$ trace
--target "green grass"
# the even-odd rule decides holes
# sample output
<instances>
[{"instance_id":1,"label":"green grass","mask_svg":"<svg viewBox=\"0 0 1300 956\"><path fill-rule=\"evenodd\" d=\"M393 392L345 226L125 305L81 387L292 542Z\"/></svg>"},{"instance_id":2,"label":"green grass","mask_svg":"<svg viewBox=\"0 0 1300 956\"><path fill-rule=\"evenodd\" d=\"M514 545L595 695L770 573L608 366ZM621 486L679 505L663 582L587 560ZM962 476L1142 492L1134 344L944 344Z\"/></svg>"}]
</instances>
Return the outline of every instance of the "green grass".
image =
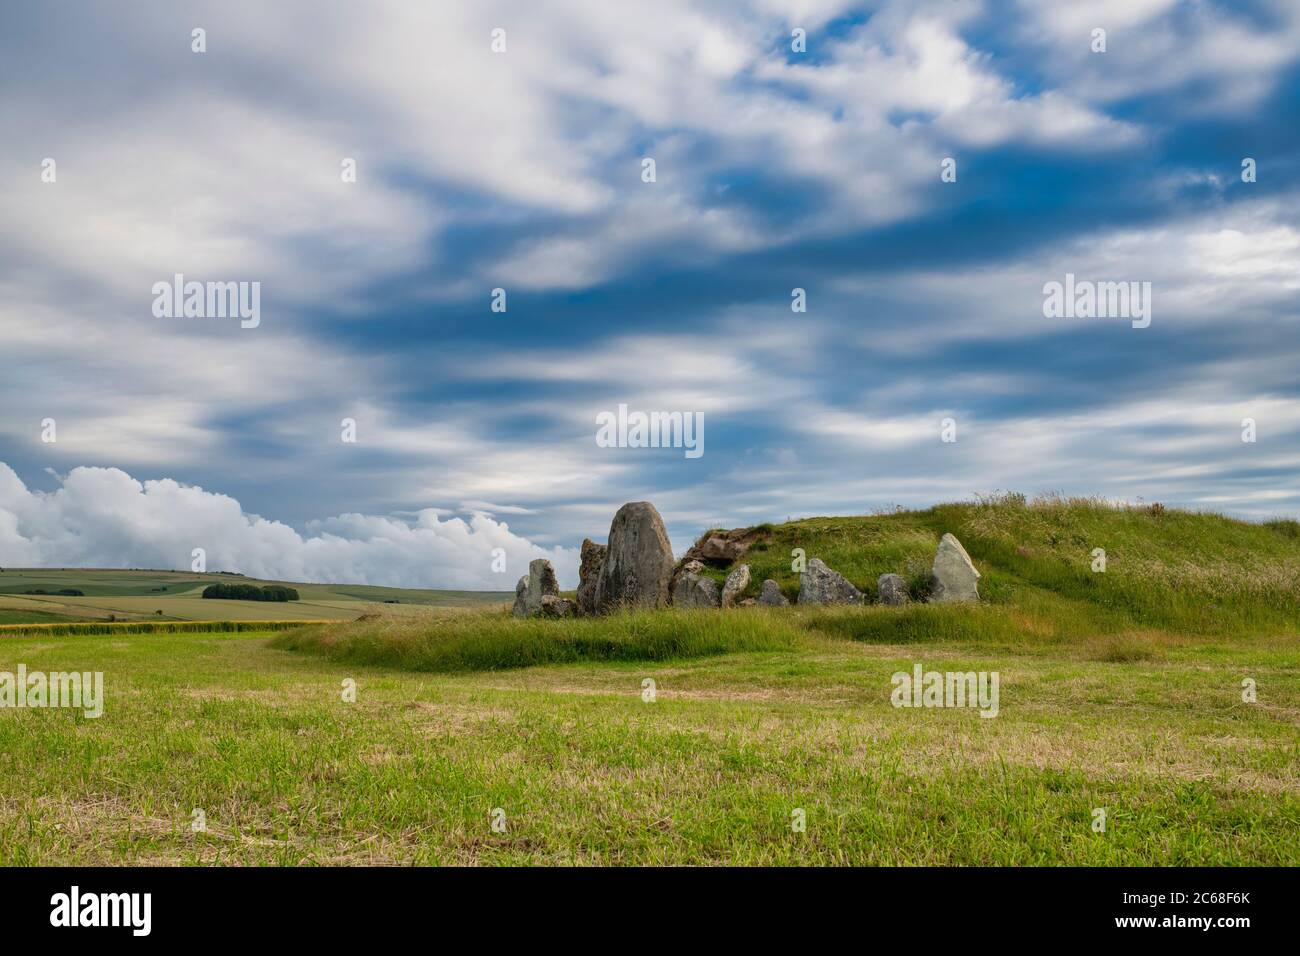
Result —
<instances>
[{"instance_id":1,"label":"green grass","mask_svg":"<svg viewBox=\"0 0 1300 956\"><path fill-rule=\"evenodd\" d=\"M339 661L355 661L420 671L446 672L506 669L582 661L648 661L693 657L740 651L773 650L791 646L800 630L786 617L758 612L735 619L706 611L631 612L606 617L563 620L515 619L505 612L467 613L448 617L412 618L363 618L342 626L313 625L282 635L274 645L285 649L314 651Z\"/></svg>"},{"instance_id":2,"label":"green grass","mask_svg":"<svg viewBox=\"0 0 1300 956\"><path fill-rule=\"evenodd\" d=\"M97 622L71 622L61 620L51 623L21 623L0 625L0 638L31 635L42 636L67 636L148 634L257 632L262 633L303 627L301 621L157 621Z\"/></svg>"},{"instance_id":3,"label":"green grass","mask_svg":"<svg viewBox=\"0 0 1300 956\"><path fill-rule=\"evenodd\" d=\"M1300 653L1293 643L1251 639L1233 646L1186 644L1159 661L1100 662L1065 644L1028 653L992 652L967 640L891 646L824 637L809 629L785 649L648 661L592 661L506 670L435 674L279 650L253 633L24 637L0 641L0 669L103 670L106 711L97 721L62 710L0 710L0 862L11 864L543 864L846 864L1295 865L1300 862L1300 799L1297 788ZM970 710L897 710L889 704L892 674L919 662L931 668L1001 672L1000 715L991 721ZM1259 703L1243 704L1238 685L1247 674L1259 682ZM498 806L506 812L507 832L492 832L489 814ZM1095 807L1107 808L1107 832L1090 830ZM190 831L193 809L206 812L208 831ZM344 703L339 690L349 677L356 685L356 702ZM795 809L806 811L807 832L790 829ZM647 677L658 685L654 703L641 699Z\"/></svg>"},{"instance_id":4,"label":"green grass","mask_svg":"<svg viewBox=\"0 0 1300 956\"><path fill-rule=\"evenodd\" d=\"M101 719L66 710L0 710L0 862L13 864L236 863L1191 865L1300 865L1300 535L1290 520L1254 525L1185 512L1013 497L882 516L810 519L771 527L745 558L753 570L752 594L767 576L796 592L789 551L800 546L869 591L886 570L921 582L941 533L956 532L982 572L980 605L634 612L593 620L514 620L501 609L382 606L384 612L320 625L137 623L0 629L0 670L103 670L107 699ZM999 715L989 720L970 708L893 708L891 675L920 665L934 671L996 671L1000 677ZM373 596L313 593L320 608ZM1107 549L1107 572L1090 571L1092 548ZM190 831L192 809L206 811L207 832ZM1106 833L1092 831L1094 808L1107 811ZM505 810L507 832L492 831L490 813ZM793 811L805 812L807 832L791 830ZM1243 701L1244 679L1254 680L1258 700ZM354 681L355 703L340 695Z\"/></svg>"},{"instance_id":5,"label":"green grass","mask_svg":"<svg viewBox=\"0 0 1300 956\"><path fill-rule=\"evenodd\" d=\"M54 623L68 620L67 616L50 612L19 610L0 607L0 625L24 624Z\"/></svg>"},{"instance_id":6,"label":"green grass","mask_svg":"<svg viewBox=\"0 0 1300 956\"><path fill-rule=\"evenodd\" d=\"M1094 500L1047 497L1031 502L1010 494L981 502L941 505L925 511L854 517L808 519L776 526L742 558L752 568L748 596L756 596L765 577L775 579L790 599L798 593L798 576L791 568L792 549L802 548L809 559L819 557L871 596L881 573L900 573L918 585L928 574L937 540L946 531L957 535L983 575L979 591L989 603L1033 610L1045 627L1116 633L1136 627L1216 634L1295 632L1300 625L1300 540L1293 521L1250 524L1213 514L1115 507ZM1094 548L1106 551L1106 571L1092 571Z\"/></svg>"}]
</instances>

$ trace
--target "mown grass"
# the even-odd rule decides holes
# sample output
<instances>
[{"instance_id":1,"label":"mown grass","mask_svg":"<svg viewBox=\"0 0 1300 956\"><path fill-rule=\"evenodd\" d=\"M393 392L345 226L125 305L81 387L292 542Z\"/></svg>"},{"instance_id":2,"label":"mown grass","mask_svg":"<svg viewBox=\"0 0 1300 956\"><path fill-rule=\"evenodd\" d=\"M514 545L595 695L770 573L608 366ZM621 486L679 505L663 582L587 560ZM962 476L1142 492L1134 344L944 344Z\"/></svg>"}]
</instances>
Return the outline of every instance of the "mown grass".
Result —
<instances>
[{"instance_id":1,"label":"mown grass","mask_svg":"<svg viewBox=\"0 0 1300 956\"><path fill-rule=\"evenodd\" d=\"M0 642L0 669L99 670L105 673L106 711L97 721L63 710L0 710L0 862L11 864L510 864L1295 865L1300 862L1299 652L1293 643L1252 639L1225 646L1179 645L1162 660L1099 661L1060 643L1020 654L962 640L893 645L847 640L808 628L789 648L653 661L592 661L495 671L427 673L283 651L251 633L24 637ZM995 720L965 709L897 709L890 705L891 675L918 662L927 668L1001 672L1001 708ZM1258 703L1241 701L1242 677L1258 680ZM1107 832L1092 832L1093 809L1107 810ZM190 829L196 807L207 815L204 833ZM505 833L490 827L496 807L507 815ZM355 681L355 702L340 695L344 679ZM806 816L806 832L791 829L796 809ZM653 702L642 698L646 678L658 688Z\"/></svg>"}]
</instances>

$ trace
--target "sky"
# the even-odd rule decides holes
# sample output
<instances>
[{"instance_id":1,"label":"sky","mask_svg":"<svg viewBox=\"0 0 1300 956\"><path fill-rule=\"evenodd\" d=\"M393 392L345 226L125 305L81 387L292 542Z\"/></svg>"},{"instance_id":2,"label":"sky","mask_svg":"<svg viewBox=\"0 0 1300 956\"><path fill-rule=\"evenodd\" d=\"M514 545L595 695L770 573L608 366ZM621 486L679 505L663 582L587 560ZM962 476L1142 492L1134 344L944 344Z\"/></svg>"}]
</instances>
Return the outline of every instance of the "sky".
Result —
<instances>
[{"instance_id":1,"label":"sky","mask_svg":"<svg viewBox=\"0 0 1300 956\"><path fill-rule=\"evenodd\" d=\"M188 568L201 547L209 568L282 579L509 590L532 557L548 557L571 588L582 538L604 539L619 504L648 499L661 511L678 554L705 528L928 505L1004 490L1150 501L1261 520L1300 512L1300 5L1285 0L1048 2L752 0L622 2L50 2L2 5L0 77L0 565ZM598 418L620 408L703 419L703 452L598 443ZM193 281L259 284L258 320L159 313L155 284ZM1045 287L1067 278L1149 288L1149 324L1120 315L1047 315Z\"/></svg>"}]
</instances>

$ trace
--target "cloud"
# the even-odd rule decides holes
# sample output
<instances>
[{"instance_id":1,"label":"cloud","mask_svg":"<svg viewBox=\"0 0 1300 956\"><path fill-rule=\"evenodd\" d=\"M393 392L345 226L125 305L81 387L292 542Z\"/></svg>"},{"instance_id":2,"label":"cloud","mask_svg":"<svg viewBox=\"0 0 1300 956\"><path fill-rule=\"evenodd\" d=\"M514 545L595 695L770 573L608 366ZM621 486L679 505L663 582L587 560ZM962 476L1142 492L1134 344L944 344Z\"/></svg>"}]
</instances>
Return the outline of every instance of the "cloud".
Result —
<instances>
[{"instance_id":1,"label":"cloud","mask_svg":"<svg viewBox=\"0 0 1300 956\"><path fill-rule=\"evenodd\" d=\"M30 491L7 464L0 463L0 564L7 566L69 566L127 568L190 569L192 549L203 548L208 570L235 571L255 577L300 582L356 583L399 587L510 591L531 560L545 557L553 562L563 587L576 586L577 552L571 548L543 549L481 511L468 518L441 518L435 509L420 511L409 522L385 516L350 514L309 522L304 535L283 523L245 513L236 499L166 479L140 482L117 468L77 467L52 492ZM492 571L496 549L505 552L505 572Z\"/></svg>"},{"instance_id":2,"label":"cloud","mask_svg":"<svg viewBox=\"0 0 1300 956\"><path fill-rule=\"evenodd\" d=\"M15 148L0 151L7 214L0 223L0 458L36 488L46 467L113 466L230 494L238 524L260 527L243 509L277 516L293 554L314 556L331 533L310 519L348 511L390 517L344 524L331 560L399 552L432 515L441 530L509 516L512 532L546 548L600 535L623 500L654 499L678 542L722 520L771 518L965 495L995 482L1098 491L1112 474L1078 466L1128 448L1116 474L1208 475L1198 486L1169 484L1169 495L1262 502L1288 479L1261 455L1251 490L1192 431L1156 462L1151 441L1125 442L1132 393L1221 400L1213 434L1241 408L1295 399L1300 241L1293 114L1300 21L1291 4L1107 0L1104 5L928 0L760 0L434 4L205 0L165 10L109 0L99 5L31 4L7 18L0 51L0 113ZM1065 274L1154 282L1153 328L1043 318L1042 284ZM618 405L705 413L709 448L703 460L595 446L594 415ZM262 327L151 317L151 283L180 271L192 278L262 281ZM962 450L931 448L938 417L959 419ZM1259 452L1293 430L1266 410ZM509 313L488 313L489 289L508 287ZM1007 454L962 457L996 433ZM959 182L939 182L938 160L959 159ZM1108 53L1089 53L1089 32L1109 28ZM1240 182L1241 157L1259 159L1259 182ZM209 53L190 53L190 29L207 28ZM793 26L808 30L808 55L788 50ZM58 159L58 183L39 181L41 157ZM790 312L791 288L807 289L809 312ZM492 28L508 30L508 53L489 51ZM358 182L340 181L341 158L358 159ZM657 158L658 182L640 182L644 155ZM57 419L58 444L41 441L43 418ZM357 442L339 441L343 418L357 421Z\"/></svg>"},{"instance_id":3,"label":"cloud","mask_svg":"<svg viewBox=\"0 0 1300 956\"><path fill-rule=\"evenodd\" d=\"M1229 113L1251 107L1272 90L1281 71L1300 59L1300 10L1288 0L1258 0L1254 3L1182 2L1175 0L1108 0L1086 3L1042 3L1037 0L1019 0L1016 15L1021 23L1020 32L1027 45L1044 44L1048 49L1039 61L1043 70L1072 95L1091 104L1106 104L1137 97L1164 94L1160 109L1194 114ZM1095 28L1107 30L1107 51L1103 54L1092 53L1090 39Z\"/></svg>"}]
</instances>

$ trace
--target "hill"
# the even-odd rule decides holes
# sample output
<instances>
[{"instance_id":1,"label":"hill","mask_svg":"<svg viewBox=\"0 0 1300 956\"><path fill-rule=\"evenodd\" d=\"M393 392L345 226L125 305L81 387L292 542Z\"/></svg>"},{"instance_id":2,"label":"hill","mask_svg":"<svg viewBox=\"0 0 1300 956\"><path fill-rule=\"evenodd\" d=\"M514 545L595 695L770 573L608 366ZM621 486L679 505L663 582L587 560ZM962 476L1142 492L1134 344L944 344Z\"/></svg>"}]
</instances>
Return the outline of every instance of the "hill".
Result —
<instances>
[{"instance_id":1,"label":"hill","mask_svg":"<svg viewBox=\"0 0 1300 956\"><path fill-rule=\"evenodd\" d=\"M1212 635L1296 631L1300 626L1300 523L1290 519L1254 524L1217 515L1150 506L1120 506L1094 499L1043 497L1031 501L1013 493L972 502L870 516L808 519L750 529L757 540L740 559L752 569L747 596L757 596L763 580L772 577L793 600L800 582L791 566L793 549L802 548L808 558L819 557L874 599L877 577L886 572L900 573L919 591L927 580L937 540L946 531L959 538L981 572L980 595L992 607L1019 610L1018 620L1026 630L1062 634L1112 632L1136 627ZM1097 549L1104 551L1104 570L1094 570ZM709 571L721 581L730 564Z\"/></svg>"},{"instance_id":2,"label":"hill","mask_svg":"<svg viewBox=\"0 0 1300 956\"><path fill-rule=\"evenodd\" d=\"M495 606L514 598L512 593L406 589L356 585L327 585L272 581L224 573L201 573L149 570L93 569L35 569L7 568L0 570L0 624L61 623L76 621L133 621L348 620L381 606L396 615L420 608L454 608ZM202 589L213 583L291 586L300 593L300 601L282 603L202 599ZM82 591L82 597L56 593L65 590Z\"/></svg>"}]
</instances>

